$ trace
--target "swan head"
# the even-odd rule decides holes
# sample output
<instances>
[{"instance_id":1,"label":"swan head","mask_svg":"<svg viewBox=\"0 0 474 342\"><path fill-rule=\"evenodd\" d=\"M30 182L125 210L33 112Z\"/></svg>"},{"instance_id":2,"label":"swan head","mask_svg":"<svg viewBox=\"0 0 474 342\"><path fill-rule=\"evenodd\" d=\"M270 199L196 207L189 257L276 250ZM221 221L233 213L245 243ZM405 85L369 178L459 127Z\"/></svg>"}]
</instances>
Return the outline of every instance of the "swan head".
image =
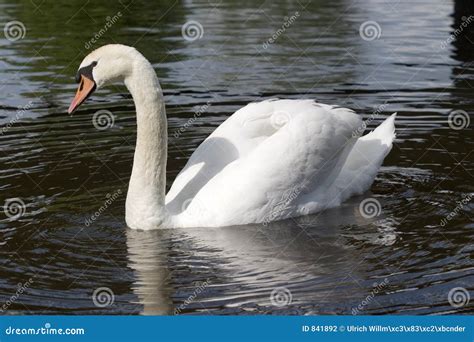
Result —
<instances>
[{"instance_id":1,"label":"swan head","mask_svg":"<svg viewBox=\"0 0 474 342\"><path fill-rule=\"evenodd\" d=\"M68 110L69 115L75 111L95 90L112 83L123 82L133 71L134 61L140 58L144 58L135 48L119 44L109 44L101 47L93 51L83 59L78 69L76 76L76 81L79 85L77 92Z\"/></svg>"}]
</instances>

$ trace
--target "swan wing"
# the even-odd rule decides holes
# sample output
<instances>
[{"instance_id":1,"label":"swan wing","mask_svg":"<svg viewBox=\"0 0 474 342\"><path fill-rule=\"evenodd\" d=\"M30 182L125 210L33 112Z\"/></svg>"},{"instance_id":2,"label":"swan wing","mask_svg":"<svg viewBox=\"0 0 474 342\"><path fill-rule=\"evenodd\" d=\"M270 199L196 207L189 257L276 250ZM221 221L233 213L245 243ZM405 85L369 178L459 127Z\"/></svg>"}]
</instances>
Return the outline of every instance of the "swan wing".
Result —
<instances>
[{"instance_id":1,"label":"swan wing","mask_svg":"<svg viewBox=\"0 0 474 342\"><path fill-rule=\"evenodd\" d=\"M202 188L215 176L224 169L227 165L248 154L266 138L278 130L271 125L270 119L274 111L273 100L267 100L262 102L251 103L237 111L220 125L209 137L204 140L191 156L185 166L175 179L166 197L166 205L171 214L179 214Z\"/></svg>"},{"instance_id":2,"label":"swan wing","mask_svg":"<svg viewBox=\"0 0 474 342\"><path fill-rule=\"evenodd\" d=\"M251 103L237 111L220 125L194 152L183 169L175 179L166 197L166 205L171 214L177 214L181 212L204 186L230 163L247 155L264 140L276 132L291 116L293 111L287 112L287 105L312 106L315 102L311 100L303 101L290 101L271 99L266 101Z\"/></svg>"},{"instance_id":3,"label":"swan wing","mask_svg":"<svg viewBox=\"0 0 474 342\"><path fill-rule=\"evenodd\" d=\"M171 189L167 202L172 203L174 199L177 205L187 199L190 205L181 208L182 212L179 216L181 226L192 225L218 226L278 220L295 215L295 207L304 212L306 209L301 201L307 195L326 192L336 180L357 139L354 134L362 124L361 119L351 110L317 103L311 100L269 100L250 104L238 111L223 123L195 152Z\"/></svg>"}]
</instances>

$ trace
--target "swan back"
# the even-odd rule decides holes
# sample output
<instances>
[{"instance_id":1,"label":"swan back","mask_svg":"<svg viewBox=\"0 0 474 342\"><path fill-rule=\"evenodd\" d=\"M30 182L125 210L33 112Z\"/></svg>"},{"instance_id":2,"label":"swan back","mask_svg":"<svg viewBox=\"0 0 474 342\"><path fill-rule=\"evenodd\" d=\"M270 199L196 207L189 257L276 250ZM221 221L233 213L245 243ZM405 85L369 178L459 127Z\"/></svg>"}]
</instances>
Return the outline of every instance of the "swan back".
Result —
<instances>
[{"instance_id":1,"label":"swan back","mask_svg":"<svg viewBox=\"0 0 474 342\"><path fill-rule=\"evenodd\" d=\"M360 117L348 109L319 104L311 100L271 100L253 103L239 110L222 124L195 152L176 180L166 198L167 207L173 214L179 225L207 225L217 226L271 221L311 212L323 206L328 198L319 198L316 207L311 203L315 193L324 195L336 180L357 139L353 134L362 124ZM220 158L226 155L224 163ZM312 207L305 207L309 203Z\"/></svg>"}]
</instances>

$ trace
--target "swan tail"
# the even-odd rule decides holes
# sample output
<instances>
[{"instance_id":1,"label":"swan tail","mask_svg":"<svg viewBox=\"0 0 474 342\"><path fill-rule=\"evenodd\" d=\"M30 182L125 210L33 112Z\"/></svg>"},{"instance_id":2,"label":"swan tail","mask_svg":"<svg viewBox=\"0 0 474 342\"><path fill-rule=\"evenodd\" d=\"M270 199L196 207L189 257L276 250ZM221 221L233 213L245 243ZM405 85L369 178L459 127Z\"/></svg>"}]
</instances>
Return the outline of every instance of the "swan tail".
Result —
<instances>
[{"instance_id":1,"label":"swan tail","mask_svg":"<svg viewBox=\"0 0 474 342\"><path fill-rule=\"evenodd\" d=\"M394 113L390 116L371 132L362 137L358 139L364 141L377 140L382 144L388 147L387 153L389 152L392 146L394 140L396 136L395 129L395 120L397 113Z\"/></svg>"},{"instance_id":2,"label":"swan tail","mask_svg":"<svg viewBox=\"0 0 474 342\"><path fill-rule=\"evenodd\" d=\"M339 199L339 203L354 195L362 194L370 188L385 158L391 150L395 136L395 123L396 113L394 113L374 130L368 134L359 138L349 154L341 171L336 180L332 189L334 192L333 197Z\"/></svg>"}]
</instances>

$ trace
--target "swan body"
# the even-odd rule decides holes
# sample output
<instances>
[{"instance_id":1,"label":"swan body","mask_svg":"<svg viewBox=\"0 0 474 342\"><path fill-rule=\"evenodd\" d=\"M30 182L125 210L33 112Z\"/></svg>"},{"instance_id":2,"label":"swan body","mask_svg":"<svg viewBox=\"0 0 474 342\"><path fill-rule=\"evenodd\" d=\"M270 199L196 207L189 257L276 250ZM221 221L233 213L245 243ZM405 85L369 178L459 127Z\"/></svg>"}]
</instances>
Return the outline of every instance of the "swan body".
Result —
<instances>
[{"instance_id":1,"label":"swan body","mask_svg":"<svg viewBox=\"0 0 474 342\"><path fill-rule=\"evenodd\" d=\"M395 136L394 113L371 133L361 137L358 133L364 125L360 116L348 109L317 103L312 100L295 100L273 99L247 105L236 112L221 124L194 152L166 195L167 124L163 96L157 77L150 63L135 49L127 46L115 44L104 46L90 53L81 64L78 73L81 83L91 81L93 90L109 83L123 81L132 95L137 111L137 140L132 171L126 201L126 221L129 228L142 229L189 227L214 227L269 222L313 213L339 205L352 195L360 194L369 189L386 155L390 152ZM90 94L84 94L79 91L69 111L74 111Z\"/></svg>"}]
</instances>

